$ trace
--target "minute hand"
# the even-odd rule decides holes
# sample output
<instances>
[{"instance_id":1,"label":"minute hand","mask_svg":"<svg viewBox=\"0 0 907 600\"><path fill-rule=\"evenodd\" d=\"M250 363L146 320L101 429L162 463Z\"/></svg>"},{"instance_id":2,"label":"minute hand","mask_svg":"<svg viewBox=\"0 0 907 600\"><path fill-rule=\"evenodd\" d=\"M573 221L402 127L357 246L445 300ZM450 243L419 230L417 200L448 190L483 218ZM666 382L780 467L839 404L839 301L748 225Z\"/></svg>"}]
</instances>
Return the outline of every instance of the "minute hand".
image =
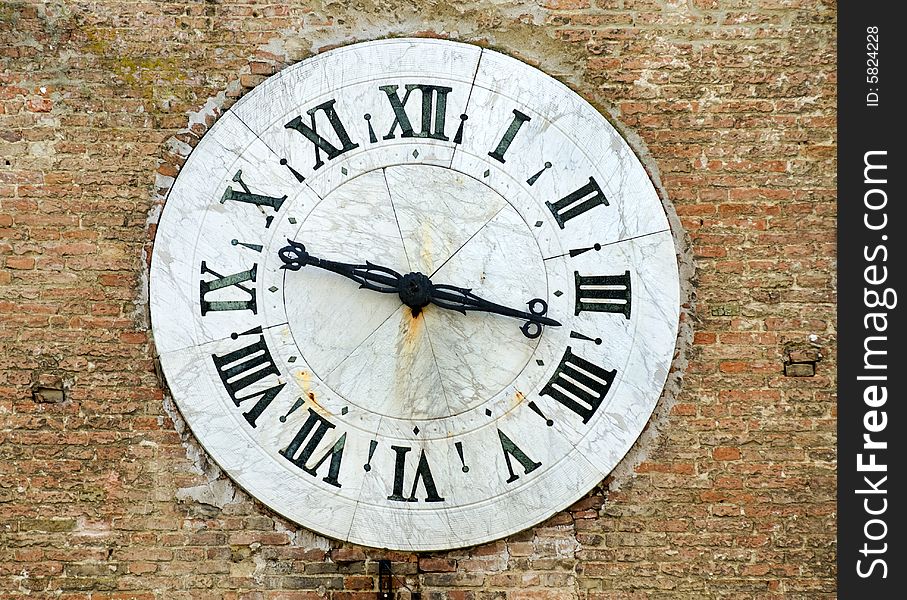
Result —
<instances>
[{"instance_id":1,"label":"minute hand","mask_svg":"<svg viewBox=\"0 0 907 600\"><path fill-rule=\"evenodd\" d=\"M548 306L544 300L537 298L528 301L529 311L524 311L491 302L472 293L470 289L446 285L432 285L430 302L440 307L464 313L468 311L487 312L520 319L526 321L521 329L526 337L535 338L541 334L542 325L555 326L561 326L560 322L545 316Z\"/></svg>"},{"instance_id":2,"label":"minute hand","mask_svg":"<svg viewBox=\"0 0 907 600\"><path fill-rule=\"evenodd\" d=\"M368 289L384 293L398 293L402 276L394 270L367 262L363 264L354 264L331 261L313 256L307 252L304 245L298 242L288 239L289 245L279 250L279 257L285 263L279 268L296 271L305 266L312 266L344 276L360 284L360 288Z\"/></svg>"}]
</instances>

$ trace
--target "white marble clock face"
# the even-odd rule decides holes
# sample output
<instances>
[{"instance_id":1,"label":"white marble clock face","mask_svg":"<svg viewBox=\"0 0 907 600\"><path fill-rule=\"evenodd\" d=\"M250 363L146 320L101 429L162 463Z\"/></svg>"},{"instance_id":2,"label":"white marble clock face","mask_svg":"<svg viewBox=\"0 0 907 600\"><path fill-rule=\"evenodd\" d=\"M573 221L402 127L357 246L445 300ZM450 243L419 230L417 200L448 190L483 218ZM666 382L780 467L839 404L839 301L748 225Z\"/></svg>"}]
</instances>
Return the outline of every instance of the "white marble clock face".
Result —
<instances>
[{"instance_id":1,"label":"white marble clock face","mask_svg":"<svg viewBox=\"0 0 907 600\"><path fill-rule=\"evenodd\" d=\"M170 192L157 232L151 266L150 301L155 342L169 387L189 426L211 457L244 489L277 512L324 535L370 546L407 550L435 550L484 543L536 524L580 498L613 469L642 431L660 395L672 361L679 314L679 284L674 242L662 204L642 166L621 136L593 108L560 83L519 61L478 47L448 41L403 39L364 43L334 50L286 69L258 86L221 117L193 151ZM373 278L381 274L394 284L419 272L437 286L421 309ZM476 308L477 298L523 315L451 308Z\"/></svg>"}]
</instances>

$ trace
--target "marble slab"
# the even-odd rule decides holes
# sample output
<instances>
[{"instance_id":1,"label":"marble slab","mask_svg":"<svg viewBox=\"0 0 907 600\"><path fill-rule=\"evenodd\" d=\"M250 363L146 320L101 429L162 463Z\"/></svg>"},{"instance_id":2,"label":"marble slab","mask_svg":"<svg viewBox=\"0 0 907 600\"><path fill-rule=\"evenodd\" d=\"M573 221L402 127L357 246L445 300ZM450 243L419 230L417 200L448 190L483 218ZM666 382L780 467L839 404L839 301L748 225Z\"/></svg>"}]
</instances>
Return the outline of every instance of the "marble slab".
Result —
<instances>
[{"instance_id":1,"label":"marble slab","mask_svg":"<svg viewBox=\"0 0 907 600\"><path fill-rule=\"evenodd\" d=\"M150 283L152 326L166 381L195 437L230 477L270 509L323 535L365 545L405 550L437 550L484 543L534 525L581 498L619 463L647 423L671 367L678 326L680 288L674 243L661 199L632 150L606 118L568 88L532 67L493 51L444 40L394 39L350 45L289 67L249 92L209 130L185 164L167 200L155 239ZM311 264L289 271L279 253L291 242L303 244L310 255L348 265L376 264L398 273L421 272L435 284L467 288L484 300L523 311L538 297L559 325L546 325L537 338L524 335L521 319L485 312L460 312L432 304L414 312L398 295L360 288L357 281ZM320 146L303 134L313 115ZM397 113L386 86L396 86ZM558 205L579 189L572 206ZM404 136L403 113L414 134Z\"/></svg>"}]
</instances>

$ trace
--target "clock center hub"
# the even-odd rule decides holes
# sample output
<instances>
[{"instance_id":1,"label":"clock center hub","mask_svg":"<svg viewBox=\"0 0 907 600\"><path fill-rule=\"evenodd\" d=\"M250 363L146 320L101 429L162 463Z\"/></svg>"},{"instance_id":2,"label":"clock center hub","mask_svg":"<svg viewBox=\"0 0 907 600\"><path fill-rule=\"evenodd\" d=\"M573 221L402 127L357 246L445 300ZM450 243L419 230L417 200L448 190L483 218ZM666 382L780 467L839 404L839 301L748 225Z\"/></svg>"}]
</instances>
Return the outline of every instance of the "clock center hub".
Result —
<instances>
[{"instance_id":1,"label":"clock center hub","mask_svg":"<svg viewBox=\"0 0 907 600\"><path fill-rule=\"evenodd\" d=\"M398 290L401 301L407 306L413 310L413 314L416 315L426 306L430 303L432 287L432 283L428 277L421 273L417 272L412 272L403 276L398 285Z\"/></svg>"}]
</instances>

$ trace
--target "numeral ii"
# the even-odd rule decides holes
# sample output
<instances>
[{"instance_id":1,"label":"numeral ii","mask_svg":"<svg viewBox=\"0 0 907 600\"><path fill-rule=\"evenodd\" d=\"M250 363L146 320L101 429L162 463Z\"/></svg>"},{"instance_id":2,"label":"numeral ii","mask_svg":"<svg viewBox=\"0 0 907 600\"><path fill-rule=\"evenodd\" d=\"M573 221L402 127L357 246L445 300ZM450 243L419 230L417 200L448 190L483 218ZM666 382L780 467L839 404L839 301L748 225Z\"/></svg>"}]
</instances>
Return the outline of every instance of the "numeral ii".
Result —
<instances>
[{"instance_id":1,"label":"numeral ii","mask_svg":"<svg viewBox=\"0 0 907 600\"><path fill-rule=\"evenodd\" d=\"M554 203L545 202L560 227L563 230L566 222L582 214L599 205L609 206L609 202L594 178L590 177L588 183Z\"/></svg>"}]
</instances>

